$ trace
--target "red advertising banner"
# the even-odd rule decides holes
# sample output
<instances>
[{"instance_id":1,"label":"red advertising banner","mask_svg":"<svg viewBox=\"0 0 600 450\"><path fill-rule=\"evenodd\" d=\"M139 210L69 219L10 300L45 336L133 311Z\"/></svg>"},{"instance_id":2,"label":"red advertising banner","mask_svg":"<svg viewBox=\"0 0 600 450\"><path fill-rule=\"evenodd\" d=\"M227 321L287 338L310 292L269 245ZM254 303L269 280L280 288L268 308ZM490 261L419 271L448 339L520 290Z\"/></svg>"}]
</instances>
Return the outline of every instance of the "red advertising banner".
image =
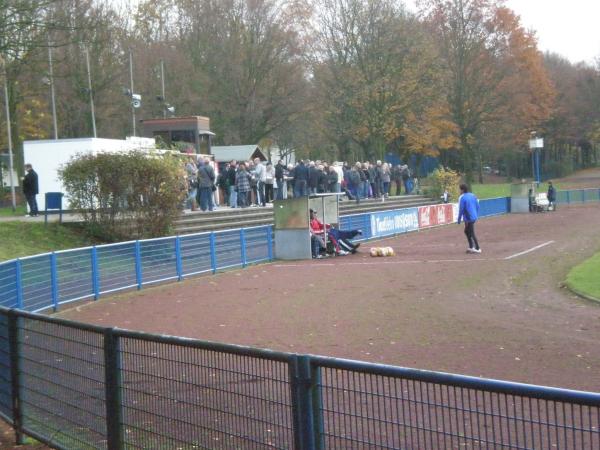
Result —
<instances>
[{"instance_id":1,"label":"red advertising banner","mask_svg":"<svg viewBox=\"0 0 600 450\"><path fill-rule=\"evenodd\" d=\"M418 214L419 224L419 228L424 228L447 224L453 223L455 221L452 204L441 204L439 205L434 205L419 207Z\"/></svg>"}]
</instances>

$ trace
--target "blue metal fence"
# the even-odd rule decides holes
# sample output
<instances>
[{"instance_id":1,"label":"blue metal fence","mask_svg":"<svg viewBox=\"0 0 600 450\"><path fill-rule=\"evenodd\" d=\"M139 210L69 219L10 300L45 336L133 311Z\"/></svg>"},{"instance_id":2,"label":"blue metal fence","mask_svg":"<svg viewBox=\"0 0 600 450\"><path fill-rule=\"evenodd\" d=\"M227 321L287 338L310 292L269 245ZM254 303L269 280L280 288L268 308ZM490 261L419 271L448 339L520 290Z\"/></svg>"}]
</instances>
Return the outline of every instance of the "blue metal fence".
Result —
<instances>
[{"instance_id":1,"label":"blue metal fence","mask_svg":"<svg viewBox=\"0 0 600 450\"><path fill-rule=\"evenodd\" d=\"M600 189L593 188L595 189L563 190L557 191L557 203L562 203L566 204L575 203L596 202L600 201Z\"/></svg>"},{"instance_id":2,"label":"blue metal fence","mask_svg":"<svg viewBox=\"0 0 600 450\"><path fill-rule=\"evenodd\" d=\"M244 229L126 242L48 253L0 263L0 306L34 312L52 308L57 309L59 305L88 298L97 298L101 295L129 288L137 288L154 283L171 280L180 280L187 276L234 267L240 267L272 259L271 225Z\"/></svg>"}]
</instances>

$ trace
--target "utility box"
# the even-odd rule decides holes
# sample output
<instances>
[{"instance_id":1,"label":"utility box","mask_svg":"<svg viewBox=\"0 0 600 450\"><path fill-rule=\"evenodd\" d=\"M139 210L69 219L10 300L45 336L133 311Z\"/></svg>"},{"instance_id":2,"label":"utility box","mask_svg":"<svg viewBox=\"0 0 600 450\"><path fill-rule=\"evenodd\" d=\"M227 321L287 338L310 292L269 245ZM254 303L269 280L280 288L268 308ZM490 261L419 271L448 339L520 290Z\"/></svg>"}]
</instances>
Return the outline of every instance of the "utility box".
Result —
<instances>
[{"instance_id":1,"label":"utility box","mask_svg":"<svg viewBox=\"0 0 600 450\"><path fill-rule=\"evenodd\" d=\"M530 209L530 195L529 191L531 188L531 184L525 183L521 183L517 184L511 184L511 213L528 213Z\"/></svg>"},{"instance_id":2,"label":"utility box","mask_svg":"<svg viewBox=\"0 0 600 450\"><path fill-rule=\"evenodd\" d=\"M339 211L338 194L324 194L307 197L303 197L280 200L275 200L273 207L274 217L275 258L286 260L311 259L310 213L310 209L316 210L319 220L325 224L337 226L339 222Z\"/></svg>"}]
</instances>

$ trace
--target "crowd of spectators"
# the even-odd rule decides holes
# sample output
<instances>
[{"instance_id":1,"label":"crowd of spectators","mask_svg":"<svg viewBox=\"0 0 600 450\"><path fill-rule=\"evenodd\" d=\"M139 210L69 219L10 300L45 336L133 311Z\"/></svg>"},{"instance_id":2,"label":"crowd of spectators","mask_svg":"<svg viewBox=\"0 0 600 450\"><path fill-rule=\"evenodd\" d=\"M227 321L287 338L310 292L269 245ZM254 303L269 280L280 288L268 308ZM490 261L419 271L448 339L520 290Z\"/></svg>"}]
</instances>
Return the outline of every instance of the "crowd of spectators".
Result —
<instances>
[{"instance_id":1,"label":"crowd of spectators","mask_svg":"<svg viewBox=\"0 0 600 450\"><path fill-rule=\"evenodd\" d=\"M392 186L396 195L412 193L416 181L407 165L392 166L386 162L357 162L352 165L345 163L329 163L321 161L300 160L294 165L285 165L282 159L274 165L270 162L262 161L258 158L250 161L239 162L234 160L226 164L217 177L208 157L197 160L192 155L186 164L186 171L189 189L188 208L195 209L196 201L202 211L212 211L216 204L233 208L243 208L251 206L264 206L276 199L282 199L312 195L320 193L343 193L347 198L358 202L362 199L389 197Z\"/></svg>"}]
</instances>

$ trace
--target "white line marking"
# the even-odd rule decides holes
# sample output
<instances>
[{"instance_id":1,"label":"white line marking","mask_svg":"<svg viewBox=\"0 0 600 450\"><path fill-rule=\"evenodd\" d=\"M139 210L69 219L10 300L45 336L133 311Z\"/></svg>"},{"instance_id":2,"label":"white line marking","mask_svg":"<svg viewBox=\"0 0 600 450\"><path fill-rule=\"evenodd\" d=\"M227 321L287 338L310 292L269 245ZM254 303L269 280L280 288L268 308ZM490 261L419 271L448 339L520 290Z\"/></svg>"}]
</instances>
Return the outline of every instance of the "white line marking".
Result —
<instances>
[{"instance_id":1,"label":"white line marking","mask_svg":"<svg viewBox=\"0 0 600 450\"><path fill-rule=\"evenodd\" d=\"M504 260L508 260L521 256L539 249L554 243L555 241L552 240L531 248L522 252L520 252L504 258Z\"/></svg>"},{"instance_id":2,"label":"white line marking","mask_svg":"<svg viewBox=\"0 0 600 450\"><path fill-rule=\"evenodd\" d=\"M493 261L497 261L500 259L470 258L465 259L455 259L433 260L409 260L387 261L359 262L343 262L335 264L331 263L322 263L318 262L301 264L275 264L274 267L286 268L289 267L306 267L329 266L338 266L343 265L347 266L354 265L383 265L406 264L418 264L435 263L458 262L472 262Z\"/></svg>"}]
</instances>

